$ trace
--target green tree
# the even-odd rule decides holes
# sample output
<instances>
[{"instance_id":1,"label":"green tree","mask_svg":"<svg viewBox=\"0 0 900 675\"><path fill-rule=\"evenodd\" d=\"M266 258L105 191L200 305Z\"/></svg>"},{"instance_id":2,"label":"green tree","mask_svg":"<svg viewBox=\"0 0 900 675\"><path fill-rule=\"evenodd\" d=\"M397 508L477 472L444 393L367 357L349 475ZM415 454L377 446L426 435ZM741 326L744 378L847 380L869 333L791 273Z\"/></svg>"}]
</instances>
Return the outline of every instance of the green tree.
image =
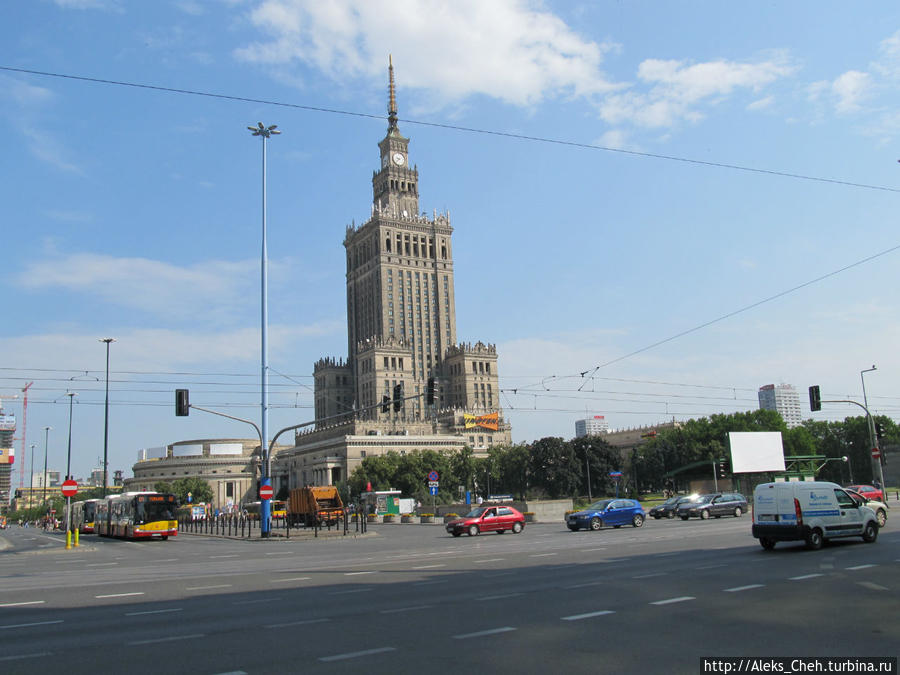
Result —
<instances>
[{"instance_id":1,"label":"green tree","mask_svg":"<svg viewBox=\"0 0 900 675\"><path fill-rule=\"evenodd\" d=\"M207 481L197 477L185 477L176 480L170 484L170 492L175 494L181 504L186 504L188 493L191 493L192 503L208 503L212 502L214 495L213 491Z\"/></svg>"}]
</instances>

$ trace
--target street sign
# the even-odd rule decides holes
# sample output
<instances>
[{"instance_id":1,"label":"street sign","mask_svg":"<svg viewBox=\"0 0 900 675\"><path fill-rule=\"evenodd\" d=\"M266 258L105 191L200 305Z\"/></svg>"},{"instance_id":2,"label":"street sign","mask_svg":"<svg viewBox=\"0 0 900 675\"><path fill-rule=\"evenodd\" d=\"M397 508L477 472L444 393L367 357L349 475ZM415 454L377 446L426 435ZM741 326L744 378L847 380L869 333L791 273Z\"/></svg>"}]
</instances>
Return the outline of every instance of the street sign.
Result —
<instances>
[{"instance_id":1,"label":"street sign","mask_svg":"<svg viewBox=\"0 0 900 675\"><path fill-rule=\"evenodd\" d=\"M427 479L431 482L435 482L439 481L439 475L437 471L432 470L428 474Z\"/></svg>"},{"instance_id":2,"label":"street sign","mask_svg":"<svg viewBox=\"0 0 900 675\"><path fill-rule=\"evenodd\" d=\"M435 484L435 486L430 486L429 489L431 495L437 495L438 493L438 488Z\"/></svg>"},{"instance_id":3,"label":"street sign","mask_svg":"<svg viewBox=\"0 0 900 675\"><path fill-rule=\"evenodd\" d=\"M62 494L67 497L71 497L76 495L78 491L78 486L76 481L71 479L63 482L62 487Z\"/></svg>"},{"instance_id":4,"label":"street sign","mask_svg":"<svg viewBox=\"0 0 900 675\"><path fill-rule=\"evenodd\" d=\"M268 485L264 485L259 488L259 493L260 499L264 500L268 500L272 498L274 494L274 490L272 486Z\"/></svg>"},{"instance_id":5,"label":"street sign","mask_svg":"<svg viewBox=\"0 0 900 675\"><path fill-rule=\"evenodd\" d=\"M871 451L871 455L873 459L880 459L881 455L880 449L878 448L873 448Z\"/></svg>"},{"instance_id":6,"label":"street sign","mask_svg":"<svg viewBox=\"0 0 900 675\"><path fill-rule=\"evenodd\" d=\"M438 488L440 483L436 480L430 480L428 484L429 488Z\"/></svg>"}]
</instances>

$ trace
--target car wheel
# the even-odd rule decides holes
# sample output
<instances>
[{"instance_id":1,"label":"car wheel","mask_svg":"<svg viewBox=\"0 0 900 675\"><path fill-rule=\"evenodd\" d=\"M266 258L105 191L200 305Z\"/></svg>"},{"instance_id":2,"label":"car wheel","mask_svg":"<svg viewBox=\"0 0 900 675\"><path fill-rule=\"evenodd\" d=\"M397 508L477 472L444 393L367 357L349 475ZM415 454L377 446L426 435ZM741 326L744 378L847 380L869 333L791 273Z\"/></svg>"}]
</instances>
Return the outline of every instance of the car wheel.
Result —
<instances>
[{"instance_id":1,"label":"car wheel","mask_svg":"<svg viewBox=\"0 0 900 675\"><path fill-rule=\"evenodd\" d=\"M863 532L862 538L864 542L869 543L873 543L877 540L878 534L878 527L875 522L869 521L866 525Z\"/></svg>"},{"instance_id":2,"label":"car wheel","mask_svg":"<svg viewBox=\"0 0 900 675\"><path fill-rule=\"evenodd\" d=\"M468 535L471 536L475 536L479 534L479 530L478 526L473 524L469 526L468 531Z\"/></svg>"},{"instance_id":3,"label":"car wheel","mask_svg":"<svg viewBox=\"0 0 900 675\"><path fill-rule=\"evenodd\" d=\"M661 516L657 514L653 514L653 518L658 520L659 518L660 520Z\"/></svg>"},{"instance_id":4,"label":"car wheel","mask_svg":"<svg viewBox=\"0 0 900 675\"><path fill-rule=\"evenodd\" d=\"M879 509L876 514L876 517L879 527L885 527L887 517L884 509Z\"/></svg>"},{"instance_id":5,"label":"car wheel","mask_svg":"<svg viewBox=\"0 0 900 675\"><path fill-rule=\"evenodd\" d=\"M736 507L734 511L734 516L737 517L741 517L743 512L741 508L740 507Z\"/></svg>"},{"instance_id":6,"label":"car wheel","mask_svg":"<svg viewBox=\"0 0 900 675\"><path fill-rule=\"evenodd\" d=\"M687 521L689 518L689 516L687 515L683 515L681 516L680 516L683 521Z\"/></svg>"},{"instance_id":7,"label":"car wheel","mask_svg":"<svg viewBox=\"0 0 900 675\"><path fill-rule=\"evenodd\" d=\"M512 532L515 534L522 532L524 525L520 522L515 522L512 527Z\"/></svg>"},{"instance_id":8,"label":"car wheel","mask_svg":"<svg viewBox=\"0 0 900 675\"><path fill-rule=\"evenodd\" d=\"M667 513L667 518L672 519L676 518L675 517L675 515L674 511L672 512Z\"/></svg>"},{"instance_id":9,"label":"car wheel","mask_svg":"<svg viewBox=\"0 0 900 675\"><path fill-rule=\"evenodd\" d=\"M591 519L590 524L590 528L593 530L600 530L602 527L602 520L596 516Z\"/></svg>"},{"instance_id":10,"label":"car wheel","mask_svg":"<svg viewBox=\"0 0 900 675\"><path fill-rule=\"evenodd\" d=\"M709 519L710 515L708 510L704 510L700 512L700 518L706 520L704 519Z\"/></svg>"},{"instance_id":11,"label":"car wheel","mask_svg":"<svg viewBox=\"0 0 900 675\"><path fill-rule=\"evenodd\" d=\"M818 528L809 531L805 538L807 550L818 550L822 548L824 541L822 533Z\"/></svg>"},{"instance_id":12,"label":"car wheel","mask_svg":"<svg viewBox=\"0 0 900 675\"><path fill-rule=\"evenodd\" d=\"M462 532L459 532L455 531L451 533L453 537L460 537L462 534Z\"/></svg>"},{"instance_id":13,"label":"car wheel","mask_svg":"<svg viewBox=\"0 0 900 675\"><path fill-rule=\"evenodd\" d=\"M644 522L644 517L639 514L635 514L633 518L632 523L633 527L638 528L642 526Z\"/></svg>"},{"instance_id":14,"label":"car wheel","mask_svg":"<svg viewBox=\"0 0 900 675\"><path fill-rule=\"evenodd\" d=\"M759 540L760 544L765 550L770 551L774 549L776 541L768 538L760 538Z\"/></svg>"}]
</instances>

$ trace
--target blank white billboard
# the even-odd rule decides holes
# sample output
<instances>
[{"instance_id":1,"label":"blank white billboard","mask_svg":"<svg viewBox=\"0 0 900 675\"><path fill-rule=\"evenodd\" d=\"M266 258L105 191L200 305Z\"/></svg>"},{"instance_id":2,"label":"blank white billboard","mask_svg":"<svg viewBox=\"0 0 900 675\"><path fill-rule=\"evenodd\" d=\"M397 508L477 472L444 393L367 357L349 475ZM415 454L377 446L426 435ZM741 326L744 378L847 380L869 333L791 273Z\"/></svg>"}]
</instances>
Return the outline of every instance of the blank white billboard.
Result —
<instances>
[{"instance_id":1,"label":"blank white billboard","mask_svg":"<svg viewBox=\"0 0 900 675\"><path fill-rule=\"evenodd\" d=\"M785 468L783 446L781 432L729 432L729 438L733 473L772 472L783 472Z\"/></svg>"},{"instance_id":2,"label":"blank white billboard","mask_svg":"<svg viewBox=\"0 0 900 675\"><path fill-rule=\"evenodd\" d=\"M174 445L172 448L172 457L198 456L202 455L203 445L201 444L184 444L182 445Z\"/></svg>"},{"instance_id":3,"label":"blank white billboard","mask_svg":"<svg viewBox=\"0 0 900 675\"><path fill-rule=\"evenodd\" d=\"M221 443L217 444L210 444L209 449L211 455L241 455L243 452L243 445L240 443Z\"/></svg>"}]
</instances>

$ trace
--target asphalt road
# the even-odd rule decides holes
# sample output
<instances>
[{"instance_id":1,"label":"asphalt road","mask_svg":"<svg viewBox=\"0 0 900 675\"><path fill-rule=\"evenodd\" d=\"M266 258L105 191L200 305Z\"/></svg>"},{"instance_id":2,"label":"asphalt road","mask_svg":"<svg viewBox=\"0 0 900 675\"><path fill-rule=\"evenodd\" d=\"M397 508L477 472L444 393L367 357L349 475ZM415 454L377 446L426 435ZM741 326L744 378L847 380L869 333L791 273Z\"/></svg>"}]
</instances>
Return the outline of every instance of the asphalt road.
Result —
<instances>
[{"instance_id":1,"label":"asphalt road","mask_svg":"<svg viewBox=\"0 0 900 675\"><path fill-rule=\"evenodd\" d=\"M800 545L782 544L766 553L750 535L750 518L704 521L649 521L644 527L570 533L562 523L530 524L522 534L452 538L438 525L373 525L366 537L241 541L182 535L165 542L126 542L82 536L80 548L65 551L62 537L14 527L0 534L8 547L0 552L0 673L96 673L100 672L221 674L368 672L377 673L656 673L703 673L703 656L896 656L900 642L900 537L890 519L874 545L851 539L811 553Z\"/></svg>"}]
</instances>

